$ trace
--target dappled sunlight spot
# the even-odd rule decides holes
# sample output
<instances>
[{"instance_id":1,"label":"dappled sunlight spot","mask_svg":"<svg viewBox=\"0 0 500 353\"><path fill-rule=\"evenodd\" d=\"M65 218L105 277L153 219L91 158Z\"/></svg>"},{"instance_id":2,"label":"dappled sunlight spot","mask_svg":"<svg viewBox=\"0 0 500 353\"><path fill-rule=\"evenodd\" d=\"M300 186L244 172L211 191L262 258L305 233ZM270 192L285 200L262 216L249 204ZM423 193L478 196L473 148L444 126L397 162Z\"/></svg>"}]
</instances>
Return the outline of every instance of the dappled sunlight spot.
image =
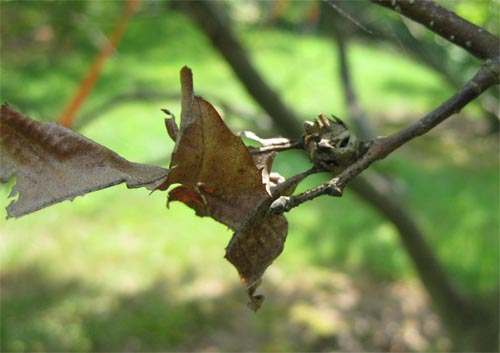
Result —
<instances>
[{"instance_id":1,"label":"dappled sunlight spot","mask_svg":"<svg viewBox=\"0 0 500 353\"><path fill-rule=\"evenodd\" d=\"M337 311L336 311L331 308L323 308L316 305L303 302L298 302L293 305L290 311L289 316L292 323L303 327L306 332L306 336L316 336L333 335L343 331L347 330L346 324L340 320L340 316Z\"/></svg>"},{"instance_id":2,"label":"dappled sunlight spot","mask_svg":"<svg viewBox=\"0 0 500 353\"><path fill-rule=\"evenodd\" d=\"M407 320L404 325L401 329L402 333L402 340L406 341L414 349L418 351L422 351L422 350L426 349L426 343L425 339L420 332L420 330L416 321L417 320Z\"/></svg>"},{"instance_id":3,"label":"dappled sunlight spot","mask_svg":"<svg viewBox=\"0 0 500 353\"><path fill-rule=\"evenodd\" d=\"M272 281L271 288L266 291L272 305L287 308L288 323L287 328L293 337L291 341L292 346L306 345L309 349L322 350L358 351L363 350L402 351L421 351L439 349L445 351L450 348L450 341L444 332L437 316L431 310L426 296L419 285L400 282L377 282L367 277L354 277L341 273L314 270L309 271L305 268L303 272L292 279L280 278L279 282ZM276 295L281 299L278 303L273 299ZM271 275L266 281L276 277Z\"/></svg>"},{"instance_id":4,"label":"dappled sunlight spot","mask_svg":"<svg viewBox=\"0 0 500 353\"><path fill-rule=\"evenodd\" d=\"M285 273L281 267L280 265L274 264L272 265L274 266L270 266L266 271L263 277L267 281L277 284L281 282L285 279Z\"/></svg>"},{"instance_id":5,"label":"dappled sunlight spot","mask_svg":"<svg viewBox=\"0 0 500 353\"><path fill-rule=\"evenodd\" d=\"M336 299L335 301L337 305L340 309L346 310L355 308L355 306L359 303L360 297L359 293L356 289L352 288L348 288L347 290L343 291L338 291L340 292L336 295Z\"/></svg>"},{"instance_id":6,"label":"dappled sunlight spot","mask_svg":"<svg viewBox=\"0 0 500 353\"><path fill-rule=\"evenodd\" d=\"M396 238L396 233L393 225L387 222L383 222L376 228L373 235L377 238L377 240L383 243L388 243L392 244L395 242Z\"/></svg>"},{"instance_id":7,"label":"dappled sunlight spot","mask_svg":"<svg viewBox=\"0 0 500 353\"><path fill-rule=\"evenodd\" d=\"M409 315L414 314L418 311L421 306L425 304L426 299L423 297L423 293L415 288L401 284L394 284L390 289L391 295L401 299L401 308L404 313ZM407 301L402 299L407 298Z\"/></svg>"},{"instance_id":8,"label":"dappled sunlight spot","mask_svg":"<svg viewBox=\"0 0 500 353\"><path fill-rule=\"evenodd\" d=\"M112 278L113 283L112 290L125 295L131 295L138 292L143 289L150 284L149 281L146 281L140 277L134 274L127 274L129 273L121 275L119 273ZM108 283L110 281L105 281Z\"/></svg>"},{"instance_id":9,"label":"dappled sunlight spot","mask_svg":"<svg viewBox=\"0 0 500 353\"><path fill-rule=\"evenodd\" d=\"M215 279L208 279L201 277L197 277L192 280L189 284L184 285L182 291L183 295L183 300L209 300L219 298L225 294L228 294L229 290L234 288L234 286L230 286L228 281L223 281Z\"/></svg>"}]
</instances>

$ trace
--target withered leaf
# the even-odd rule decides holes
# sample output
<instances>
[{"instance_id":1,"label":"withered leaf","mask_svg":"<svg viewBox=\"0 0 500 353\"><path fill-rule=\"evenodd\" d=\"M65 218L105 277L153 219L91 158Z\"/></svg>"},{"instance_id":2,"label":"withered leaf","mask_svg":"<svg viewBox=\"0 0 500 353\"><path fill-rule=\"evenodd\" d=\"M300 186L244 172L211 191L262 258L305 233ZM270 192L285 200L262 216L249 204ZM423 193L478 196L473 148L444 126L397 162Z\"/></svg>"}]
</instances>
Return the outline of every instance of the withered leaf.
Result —
<instances>
[{"instance_id":1,"label":"withered leaf","mask_svg":"<svg viewBox=\"0 0 500 353\"><path fill-rule=\"evenodd\" d=\"M242 284L244 285L250 298L249 306L254 311L259 308L263 300L263 296L254 296L255 288L260 284L260 279L265 271L282 252L288 231L288 224L286 218L282 215L275 215L268 210L273 199L269 198L259 205L246 220L236 231L226 249L226 257L238 270Z\"/></svg>"},{"instance_id":2,"label":"withered leaf","mask_svg":"<svg viewBox=\"0 0 500 353\"><path fill-rule=\"evenodd\" d=\"M78 196L124 182L129 188L144 187L152 190L168 175L168 170L159 167L129 162L112 151L75 132L53 123L35 121L15 110L6 103L1 106L0 121L0 182L4 183L15 174L17 181L9 196L19 195L18 199L10 203L7 209L8 217L19 217L64 200L71 200Z\"/></svg>"},{"instance_id":3,"label":"withered leaf","mask_svg":"<svg viewBox=\"0 0 500 353\"><path fill-rule=\"evenodd\" d=\"M275 153L267 153L253 156L240 138L232 133L227 127L213 106L202 98L194 95L192 74L190 68L184 67L181 71L182 99L181 125L178 132L173 125L173 120L166 121L169 135L177 137L171 164L171 170L165 182L157 188L164 190L173 184L182 184L169 192L169 201L180 201L194 209L199 216L208 216L225 224L235 232L226 250L226 257L236 268L251 300L250 305L253 310L257 310L263 300L262 296L254 295L255 289L266 269L282 251L287 233L287 222L284 216L270 213L269 208L272 200L269 188L270 180L270 169Z\"/></svg>"},{"instance_id":4,"label":"withered leaf","mask_svg":"<svg viewBox=\"0 0 500 353\"><path fill-rule=\"evenodd\" d=\"M158 189L164 190L173 184L183 184L169 192L169 201L181 201L194 209L199 216L209 216L225 224L232 229L236 229L244 218L263 200L269 197L262 179L261 172L254 163L253 158L241 139L229 130L213 106L201 97L194 95L192 75L190 68L184 67L181 71L182 99L181 126L176 135L176 142L170 166L171 170L166 180Z\"/></svg>"}]
</instances>

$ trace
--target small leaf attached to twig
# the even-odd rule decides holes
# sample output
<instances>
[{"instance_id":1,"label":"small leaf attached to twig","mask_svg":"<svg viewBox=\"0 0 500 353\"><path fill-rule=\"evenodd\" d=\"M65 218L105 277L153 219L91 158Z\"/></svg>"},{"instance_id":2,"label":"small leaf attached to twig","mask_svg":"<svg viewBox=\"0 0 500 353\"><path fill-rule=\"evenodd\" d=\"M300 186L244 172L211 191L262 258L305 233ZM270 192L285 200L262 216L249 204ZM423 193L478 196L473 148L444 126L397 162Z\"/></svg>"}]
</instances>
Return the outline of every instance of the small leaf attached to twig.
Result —
<instances>
[{"instance_id":1,"label":"small leaf attached to twig","mask_svg":"<svg viewBox=\"0 0 500 353\"><path fill-rule=\"evenodd\" d=\"M249 305L254 311L258 309L264 298L262 295L254 295L256 287L260 284L260 280L265 271L280 254L283 250L288 231L288 222L284 216L271 213L269 209L272 199L268 198L257 207L241 225L236 231L226 249L226 257L237 269L240 275L241 281L245 287L250 299Z\"/></svg>"}]
</instances>

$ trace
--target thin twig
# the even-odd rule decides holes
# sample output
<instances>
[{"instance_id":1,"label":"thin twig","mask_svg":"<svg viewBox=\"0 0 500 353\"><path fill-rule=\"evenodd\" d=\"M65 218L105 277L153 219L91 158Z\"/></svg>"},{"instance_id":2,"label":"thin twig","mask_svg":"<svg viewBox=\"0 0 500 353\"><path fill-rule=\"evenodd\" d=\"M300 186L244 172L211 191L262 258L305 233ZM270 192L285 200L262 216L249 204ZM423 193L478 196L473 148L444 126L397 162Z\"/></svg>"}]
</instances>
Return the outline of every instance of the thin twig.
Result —
<instances>
[{"instance_id":1,"label":"thin twig","mask_svg":"<svg viewBox=\"0 0 500 353\"><path fill-rule=\"evenodd\" d=\"M288 191L293 192L292 188L293 189L308 176L321 172L321 171L314 167L287 179L283 182L277 185L275 189L272 192L274 198L279 198L287 196L279 196L284 194L288 194ZM273 212L276 212L276 209L272 209Z\"/></svg>"},{"instance_id":2,"label":"thin twig","mask_svg":"<svg viewBox=\"0 0 500 353\"><path fill-rule=\"evenodd\" d=\"M257 147L249 147L251 154L255 154L273 152L280 152L292 149L302 149L304 146L302 139L300 140L289 140L285 142Z\"/></svg>"}]
</instances>

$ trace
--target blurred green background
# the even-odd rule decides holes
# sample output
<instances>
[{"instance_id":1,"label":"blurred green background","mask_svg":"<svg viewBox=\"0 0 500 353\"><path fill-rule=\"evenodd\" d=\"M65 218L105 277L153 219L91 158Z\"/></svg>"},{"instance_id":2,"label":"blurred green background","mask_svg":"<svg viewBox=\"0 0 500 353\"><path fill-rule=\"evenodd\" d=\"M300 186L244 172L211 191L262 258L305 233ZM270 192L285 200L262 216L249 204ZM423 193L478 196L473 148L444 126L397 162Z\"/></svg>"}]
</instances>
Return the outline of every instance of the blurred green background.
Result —
<instances>
[{"instance_id":1,"label":"blurred green background","mask_svg":"<svg viewBox=\"0 0 500 353\"><path fill-rule=\"evenodd\" d=\"M289 232L284 253L267 271L260 290L267 298L262 309L255 315L245 307L246 299L234 268L222 257L232 232L209 218L198 218L186 206L175 202L166 210L166 194L118 186L59 204L21 218L0 221L1 309L1 351L320 351L324 350L447 351L451 342L433 310L392 225L348 191L340 200L322 197L289 212ZM132 161L158 164L167 167L173 146L164 129L162 107L180 115L179 69L186 64L194 71L195 91L222 109L227 123L234 131L248 128L268 138L277 135L270 120L252 100L227 65L183 10L180 2L143 1L79 115L80 132ZM478 103L473 104L431 133L406 145L374 168L394 178L431 245L455 282L472 293L485 294L499 289L499 185L498 134L491 133ZM54 120L61 114L123 11L124 2L78 1L19 2L1 1L1 99L37 120ZM322 33L312 15L319 5L311 1L226 2L238 35L259 71L298 115L311 121L319 112L347 116L339 75L335 41ZM377 32L354 34L348 53L359 100L379 134L389 134L435 108L455 90L439 73L413 58L397 30L386 27L393 44ZM451 4L458 13L498 34L498 1L458 1ZM464 81L475 68L464 53L427 34L423 40L448 54L446 65L459 68ZM287 152L277 158L274 169L287 177L309 168L299 152ZM356 17L366 27L397 22L400 18L371 4ZM11 183L0 186L1 218L5 217ZM309 178L298 191L318 185L329 177L322 175ZM147 99L117 99L129 95ZM275 14L278 3L284 7Z\"/></svg>"}]
</instances>

